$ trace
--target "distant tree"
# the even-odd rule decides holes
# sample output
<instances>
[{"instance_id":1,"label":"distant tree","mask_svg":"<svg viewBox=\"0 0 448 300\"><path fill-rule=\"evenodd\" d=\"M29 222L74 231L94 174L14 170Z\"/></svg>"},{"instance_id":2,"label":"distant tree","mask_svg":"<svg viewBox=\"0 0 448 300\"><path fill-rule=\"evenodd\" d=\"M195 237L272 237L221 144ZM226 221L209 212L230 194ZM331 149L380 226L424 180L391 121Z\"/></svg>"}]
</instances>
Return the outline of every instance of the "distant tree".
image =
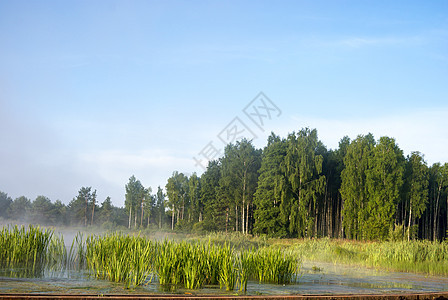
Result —
<instances>
[{"instance_id":1,"label":"distant tree","mask_svg":"<svg viewBox=\"0 0 448 300\"><path fill-rule=\"evenodd\" d=\"M52 222L53 204L52 204L50 199L44 196L39 196L33 201L31 209L31 215L33 223L48 224L53 224Z\"/></svg>"},{"instance_id":2,"label":"distant tree","mask_svg":"<svg viewBox=\"0 0 448 300\"><path fill-rule=\"evenodd\" d=\"M89 203L88 203L91 207L92 211L91 216L91 220L90 224L92 227L94 223L94 219L96 204L96 189L91 195Z\"/></svg>"},{"instance_id":3,"label":"distant tree","mask_svg":"<svg viewBox=\"0 0 448 300\"><path fill-rule=\"evenodd\" d=\"M16 198L11 204L8 209L8 214L12 220L23 221L27 220L28 214L30 211L32 206L30 200L24 196L23 196Z\"/></svg>"},{"instance_id":4,"label":"distant tree","mask_svg":"<svg viewBox=\"0 0 448 300\"><path fill-rule=\"evenodd\" d=\"M112 218L113 208L111 201L111 198L108 196L101 204L100 210L100 214L99 218L101 223L110 222L112 222Z\"/></svg>"},{"instance_id":5,"label":"distant tree","mask_svg":"<svg viewBox=\"0 0 448 300\"><path fill-rule=\"evenodd\" d=\"M66 205L61 202L60 200L56 200L54 204L52 205L52 209L49 215L50 221L51 224L60 225L68 225L67 214L67 209Z\"/></svg>"},{"instance_id":6,"label":"distant tree","mask_svg":"<svg viewBox=\"0 0 448 300\"><path fill-rule=\"evenodd\" d=\"M189 204L188 193L188 178L182 173L175 171L171 177L167 179L166 189L169 205L171 209L172 220L172 231L179 220L183 220L184 218L185 207Z\"/></svg>"},{"instance_id":7,"label":"distant tree","mask_svg":"<svg viewBox=\"0 0 448 300\"><path fill-rule=\"evenodd\" d=\"M136 179L133 174L129 179L128 183L125 187L126 191L125 198L125 207L128 212L129 210L129 217L128 228L131 228L132 211L134 211L134 227L138 226L137 225L137 218L139 205L141 208L141 202L144 196L145 190L143 186L140 181Z\"/></svg>"},{"instance_id":8,"label":"distant tree","mask_svg":"<svg viewBox=\"0 0 448 300\"><path fill-rule=\"evenodd\" d=\"M157 220L159 229L161 229L164 222L165 216L165 204L166 200L165 199L165 195L162 189L159 185L158 188L156 196L156 202L155 206Z\"/></svg>"},{"instance_id":9,"label":"distant tree","mask_svg":"<svg viewBox=\"0 0 448 300\"><path fill-rule=\"evenodd\" d=\"M127 209L126 209L123 207L116 207L112 205L112 220L114 225L126 227L128 226L128 220Z\"/></svg>"},{"instance_id":10,"label":"distant tree","mask_svg":"<svg viewBox=\"0 0 448 300\"><path fill-rule=\"evenodd\" d=\"M218 196L220 177L221 179L221 163L217 160L213 160L208 163L206 171L201 176L201 189L200 194L204 208L204 229L208 231L216 231L218 230L227 232L229 210L230 210L229 206L224 202L222 198Z\"/></svg>"},{"instance_id":11,"label":"distant tree","mask_svg":"<svg viewBox=\"0 0 448 300\"><path fill-rule=\"evenodd\" d=\"M83 224L86 228L88 221L89 217L91 217L89 206L90 205L96 202L96 190L92 192L92 187L82 187L78 192L78 196L71 201L68 206L68 210L70 215L71 223L74 224Z\"/></svg>"},{"instance_id":12,"label":"distant tree","mask_svg":"<svg viewBox=\"0 0 448 300\"><path fill-rule=\"evenodd\" d=\"M188 215L189 215L189 222L194 221L194 222L198 222L202 221L203 215L203 207L200 195L200 177L198 177L196 173L194 173L189 177L188 182L189 187L188 192L189 190L190 207Z\"/></svg>"},{"instance_id":13,"label":"distant tree","mask_svg":"<svg viewBox=\"0 0 448 300\"><path fill-rule=\"evenodd\" d=\"M7 213L9 208L13 201L8 195L9 194L0 191L0 217L7 218L8 216L8 214Z\"/></svg>"},{"instance_id":14,"label":"distant tree","mask_svg":"<svg viewBox=\"0 0 448 300\"><path fill-rule=\"evenodd\" d=\"M142 228L143 224L143 211L146 216L147 220L147 227L149 227L150 222L150 218L154 209L155 203L155 196L151 194L152 190L151 187L147 187L149 188L145 189L142 204L142 208L141 223L140 225Z\"/></svg>"}]
</instances>

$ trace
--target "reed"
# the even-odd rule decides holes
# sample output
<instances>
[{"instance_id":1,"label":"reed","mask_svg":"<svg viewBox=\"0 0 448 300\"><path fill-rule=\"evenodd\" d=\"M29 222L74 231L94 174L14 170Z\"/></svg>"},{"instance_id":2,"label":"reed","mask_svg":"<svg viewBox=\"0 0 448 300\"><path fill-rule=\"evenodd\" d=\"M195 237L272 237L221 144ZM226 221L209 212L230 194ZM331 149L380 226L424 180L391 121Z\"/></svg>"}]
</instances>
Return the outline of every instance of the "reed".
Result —
<instances>
[{"instance_id":1,"label":"reed","mask_svg":"<svg viewBox=\"0 0 448 300\"><path fill-rule=\"evenodd\" d=\"M23 226L3 227L0 233L0 266L3 268L13 268L18 267L29 268L33 270L41 266L45 263L46 251L54 231L46 229L45 230L31 225L27 228Z\"/></svg>"},{"instance_id":2,"label":"reed","mask_svg":"<svg viewBox=\"0 0 448 300\"><path fill-rule=\"evenodd\" d=\"M68 251L62 236L53 235L53 231L32 226L27 227L5 227L0 230L0 268L21 268L29 273L43 272L45 268L51 271L63 271L67 269L88 269L94 277L124 284L127 289L150 283L155 277L163 287L183 287L189 289L198 289L206 285L218 285L229 292L237 287L240 292L245 292L249 280L274 283L290 283L298 271L298 261L288 253L284 253L280 248L253 246L249 247L251 243L239 243L243 247L238 248L222 240L214 243L210 237L207 242L203 240L193 240L177 242L171 241L152 241L143 237L118 233L100 235L77 233ZM236 237L239 241L243 237ZM19 276L17 272L12 276Z\"/></svg>"},{"instance_id":3,"label":"reed","mask_svg":"<svg viewBox=\"0 0 448 300\"><path fill-rule=\"evenodd\" d=\"M91 235L87 237L85 251L86 266L97 278L106 279L115 282L124 282L127 288L131 288L140 285L149 283L151 278L152 270L151 262L154 256L154 246L152 242L143 238L139 237L126 236L119 233L102 236Z\"/></svg>"},{"instance_id":4,"label":"reed","mask_svg":"<svg viewBox=\"0 0 448 300\"><path fill-rule=\"evenodd\" d=\"M157 278L160 284L166 288L182 286L188 289L200 289L206 284L210 285L219 284L221 288L229 291L234 290L237 285L240 291L246 291L248 279L255 279L261 282L280 283L290 283L298 271L298 261L293 256L285 254L279 249L253 249L237 251L230 244L216 245L210 241L206 243L199 241L185 242L187 241L176 242L170 241L152 242L141 237L127 236L120 234L114 234L103 236L88 236L86 243L86 252L87 266L97 278L106 279L117 282L125 282L127 287L133 287L150 282L153 277Z\"/></svg>"},{"instance_id":5,"label":"reed","mask_svg":"<svg viewBox=\"0 0 448 300\"><path fill-rule=\"evenodd\" d=\"M46 253L46 267L53 271L62 271L66 269L69 261L68 258L68 254L67 249L65 245L63 236L57 236L53 235L48 245Z\"/></svg>"},{"instance_id":6,"label":"reed","mask_svg":"<svg viewBox=\"0 0 448 300\"><path fill-rule=\"evenodd\" d=\"M4 227L0 230L0 268L8 270L13 277L18 277L41 276L46 263L46 257L47 249L53 236L53 231L48 229L43 229L37 226L33 226L31 225L27 227L23 226L19 227L17 225L12 227L8 226Z\"/></svg>"},{"instance_id":7,"label":"reed","mask_svg":"<svg viewBox=\"0 0 448 300\"><path fill-rule=\"evenodd\" d=\"M300 260L291 252L282 251L280 248L267 247L269 248L263 248L254 253L253 262L254 274L259 282L279 284L288 284L295 281L299 270Z\"/></svg>"}]
</instances>

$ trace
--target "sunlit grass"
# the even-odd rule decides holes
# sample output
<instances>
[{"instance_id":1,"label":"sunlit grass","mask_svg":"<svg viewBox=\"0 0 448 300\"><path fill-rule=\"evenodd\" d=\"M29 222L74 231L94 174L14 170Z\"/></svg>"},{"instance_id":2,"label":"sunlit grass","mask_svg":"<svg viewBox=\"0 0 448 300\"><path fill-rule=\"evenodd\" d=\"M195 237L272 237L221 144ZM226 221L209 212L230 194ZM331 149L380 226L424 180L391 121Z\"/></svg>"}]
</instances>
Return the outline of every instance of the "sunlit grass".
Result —
<instances>
[{"instance_id":1,"label":"sunlit grass","mask_svg":"<svg viewBox=\"0 0 448 300\"><path fill-rule=\"evenodd\" d=\"M120 234L112 234L101 236L88 236L86 243L86 255L87 266L97 278L106 279L117 282L125 282L126 287L133 287L151 282L154 276L163 287L183 287L187 289L198 289L206 285L218 285L229 292L237 287L241 291L246 291L248 279L252 279L264 282L286 284L294 281L299 270L299 260L290 253L284 253L278 248L243 249L237 250L228 243L216 244L212 242L196 241L151 241L139 236L132 236Z\"/></svg>"},{"instance_id":2,"label":"sunlit grass","mask_svg":"<svg viewBox=\"0 0 448 300\"><path fill-rule=\"evenodd\" d=\"M19 269L23 271L25 276L40 273L46 262L47 249L50 243L53 234L53 230L43 229L31 225L28 227L9 226L1 228L0 235L0 268L15 269Z\"/></svg>"},{"instance_id":3,"label":"sunlit grass","mask_svg":"<svg viewBox=\"0 0 448 300\"><path fill-rule=\"evenodd\" d=\"M324 239L307 239L299 240L289 246L291 250L301 257L308 260L332 262L334 263L353 264L370 267L382 268L387 270L423 273L434 275L448 275L448 243L444 242L418 241L402 241L394 242L390 241L382 242L367 242L322 238Z\"/></svg>"}]
</instances>

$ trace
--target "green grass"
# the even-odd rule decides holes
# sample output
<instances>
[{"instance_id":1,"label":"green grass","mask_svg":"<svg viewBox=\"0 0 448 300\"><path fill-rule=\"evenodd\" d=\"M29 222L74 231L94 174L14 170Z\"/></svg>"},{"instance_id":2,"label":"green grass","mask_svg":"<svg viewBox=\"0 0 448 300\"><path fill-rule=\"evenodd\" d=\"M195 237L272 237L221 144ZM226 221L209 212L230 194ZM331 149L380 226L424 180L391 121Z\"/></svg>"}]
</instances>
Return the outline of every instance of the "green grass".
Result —
<instances>
[{"instance_id":1,"label":"green grass","mask_svg":"<svg viewBox=\"0 0 448 300\"><path fill-rule=\"evenodd\" d=\"M21 269L24 273L18 276L29 276L41 274L42 269L46 262L47 249L50 243L53 234L53 230L43 229L31 225L27 227L22 226L4 227L0 230L0 268L5 269Z\"/></svg>"},{"instance_id":2,"label":"green grass","mask_svg":"<svg viewBox=\"0 0 448 300\"><path fill-rule=\"evenodd\" d=\"M309 239L297 240L289 244L290 249L299 256L307 260L316 261L323 261L337 263L350 264L384 269L392 271L400 271L422 273L433 275L448 275L448 243L444 242L418 241L402 241L394 242L390 241L382 242L367 242L322 238L324 239Z\"/></svg>"},{"instance_id":3,"label":"green grass","mask_svg":"<svg viewBox=\"0 0 448 300\"><path fill-rule=\"evenodd\" d=\"M153 240L138 234L111 233L98 235L77 233L69 250L65 246L63 237L55 235L53 230L32 226L25 227L9 226L0 229L0 267L2 274L14 277L40 276L45 268L52 270L87 269L94 277L122 283L127 289L157 281L163 288L170 289L181 287L189 289L199 289L205 286L215 285L228 291L237 290L244 293L250 280L263 283L286 284L296 282L300 271L301 260L321 261L379 268L396 271L403 271L448 276L448 242L410 241L366 242L325 238L319 239L267 239L263 237L251 237L240 234L226 234L220 233L197 237L190 236L183 240Z\"/></svg>"},{"instance_id":4,"label":"green grass","mask_svg":"<svg viewBox=\"0 0 448 300\"><path fill-rule=\"evenodd\" d=\"M98 278L119 282L124 282L128 288L149 283L154 276L164 288L181 286L188 289L198 289L206 285L215 285L219 284L220 288L230 291L237 288L241 291L246 291L248 279L252 279L264 282L286 284L294 281L299 270L299 260L290 252L286 253L278 248L238 249L228 243L220 244L212 242L210 238L208 242L194 240L177 242L173 241L152 241L139 236L133 236L121 234L110 234L101 236L92 235L87 238L85 254L88 269Z\"/></svg>"}]
</instances>

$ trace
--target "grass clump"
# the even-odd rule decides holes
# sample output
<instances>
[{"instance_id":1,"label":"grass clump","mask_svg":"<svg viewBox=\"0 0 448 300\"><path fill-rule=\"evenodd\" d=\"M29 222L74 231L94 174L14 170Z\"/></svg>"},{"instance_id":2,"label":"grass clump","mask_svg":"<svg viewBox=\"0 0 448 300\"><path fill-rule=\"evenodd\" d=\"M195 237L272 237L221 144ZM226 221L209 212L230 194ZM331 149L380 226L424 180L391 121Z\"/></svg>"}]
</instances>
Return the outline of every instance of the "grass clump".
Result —
<instances>
[{"instance_id":1,"label":"grass clump","mask_svg":"<svg viewBox=\"0 0 448 300\"><path fill-rule=\"evenodd\" d=\"M118 233L101 236L92 235L87 238L86 243L85 255L87 268L91 270L95 277L109 280L113 282L124 282L127 288L138 286L149 282L152 271L152 266L151 262L154 257L154 243L141 237L126 236Z\"/></svg>"},{"instance_id":2,"label":"grass clump","mask_svg":"<svg viewBox=\"0 0 448 300\"><path fill-rule=\"evenodd\" d=\"M20 269L25 272L24 276L31 275L37 275L45 265L47 258L47 249L50 243L53 234L53 230L43 229L30 225L28 228L23 226L3 227L0 232L0 267L10 269Z\"/></svg>"},{"instance_id":3,"label":"grass clump","mask_svg":"<svg viewBox=\"0 0 448 300\"><path fill-rule=\"evenodd\" d=\"M149 283L154 276L165 289L181 286L188 289L198 289L206 285L218 285L229 292L237 287L241 291L246 291L248 279L272 283L285 284L294 281L298 271L299 261L290 253L284 253L278 248L254 248L237 250L228 243L220 244L215 244L210 239L208 243L201 241L151 241L139 236L132 236L120 234L112 234L103 236L88 236L86 243L86 255L87 266L97 278L106 279L117 282L125 282L127 288Z\"/></svg>"}]
</instances>

